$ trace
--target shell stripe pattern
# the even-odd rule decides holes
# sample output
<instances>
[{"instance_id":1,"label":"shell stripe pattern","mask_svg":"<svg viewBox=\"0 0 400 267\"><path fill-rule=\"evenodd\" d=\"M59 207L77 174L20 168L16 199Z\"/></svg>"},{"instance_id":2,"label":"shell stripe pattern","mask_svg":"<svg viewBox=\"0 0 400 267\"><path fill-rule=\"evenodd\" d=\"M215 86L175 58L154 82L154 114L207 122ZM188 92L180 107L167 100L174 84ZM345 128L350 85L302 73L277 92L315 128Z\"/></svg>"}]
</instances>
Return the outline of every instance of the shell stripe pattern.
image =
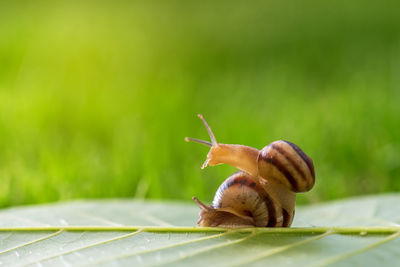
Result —
<instances>
[{"instance_id":1,"label":"shell stripe pattern","mask_svg":"<svg viewBox=\"0 0 400 267\"><path fill-rule=\"evenodd\" d=\"M313 164L311 159L296 145L287 141L277 141L270 144L264 149L262 150L260 159L275 167L284 178L280 177L274 177L285 184L289 185L293 192L304 192L310 190L314 184L315 176Z\"/></svg>"},{"instance_id":2,"label":"shell stripe pattern","mask_svg":"<svg viewBox=\"0 0 400 267\"><path fill-rule=\"evenodd\" d=\"M252 217L257 221L258 216L260 217L264 216L256 212L260 210L263 201L267 209L268 214L267 221L265 221L264 225L257 225L255 226L269 227L284 226L288 226L292 219L286 211L280 209L280 205L277 205L274 201L264 190L264 189L245 173L240 171L236 173L229 178L221 185L216 194L213 203L213 207L217 209L222 207L221 205L223 201L224 195L224 191L226 194L228 188L237 187L241 187L245 186L250 190L256 191L254 192L259 195L261 199L258 203L254 203L255 206L253 210L244 210L243 212ZM283 221L281 220L283 215ZM280 220L277 219L280 217Z\"/></svg>"},{"instance_id":3,"label":"shell stripe pattern","mask_svg":"<svg viewBox=\"0 0 400 267\"><path fill-rule=\"evenodd\" d=\"M282 209L283 218L283 222L282 227L286 227L290 226L291 222L293 218L293 216L291 217L289 213L284 209Z\"/></svg>"},{"instance_id":4,"label":"shell stripe pattern","mask_svg":"<svg viewBox=\"0 0 400 267\"><path fill-rule=\"evenodd\" d=\"M283 141L286 143L290 145L303 160L306 163L309 170L313 178L314 180L315 178L315 173L314 166L310 157L303 152L297 145L288 141Z\"/></svg>"}]
</instances>

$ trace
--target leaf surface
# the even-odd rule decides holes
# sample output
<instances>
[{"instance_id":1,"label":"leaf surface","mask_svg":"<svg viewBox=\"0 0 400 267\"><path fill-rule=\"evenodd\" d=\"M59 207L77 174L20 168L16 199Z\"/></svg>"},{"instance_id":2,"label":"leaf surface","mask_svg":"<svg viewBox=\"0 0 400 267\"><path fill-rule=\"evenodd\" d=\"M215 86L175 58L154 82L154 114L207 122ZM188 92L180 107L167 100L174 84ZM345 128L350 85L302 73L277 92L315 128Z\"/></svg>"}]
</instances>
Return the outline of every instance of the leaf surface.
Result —
<instances>
[{"instance_id":1,"label":"leaf surface","mask_svg":"<svg viewBox=\"0 0 400 267\"><path fill-rule=\"evenodd\" d=\"M113 264L120 266L260 266L272 265L287 266L392 266L400 261L400 194L363 197L297 208L293 228L265 228L232 230L194 227L198 218L199 209L196 205L173 202L147 202L128 200L82 201L35 206L20 207L7 209L0 212L0 265L33 266L86 266L90 265L109 266Z\"/></svg>"}]
</instances>

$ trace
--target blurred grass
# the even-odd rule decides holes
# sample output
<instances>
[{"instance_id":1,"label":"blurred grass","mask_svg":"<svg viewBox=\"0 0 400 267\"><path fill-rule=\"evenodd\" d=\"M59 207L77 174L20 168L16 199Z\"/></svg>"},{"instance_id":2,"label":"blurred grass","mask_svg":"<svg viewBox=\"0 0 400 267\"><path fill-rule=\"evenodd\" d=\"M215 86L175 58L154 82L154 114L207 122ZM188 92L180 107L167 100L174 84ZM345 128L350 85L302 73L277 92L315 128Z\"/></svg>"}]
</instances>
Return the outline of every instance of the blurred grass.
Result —
<instances>
[{"instance_id":1,"label":"blurred grass","mask_svg":"<svg viewBox=\"0 0 400 267\"><path fill-rule=\"evenodd\" d=\"M183 199L189 201L193 194L206 201L211 200L219 184L235 170L230 166L221 166L200 170L208 148L182 141L185 136L208 138L205 130L195 114L204 113L220 142L244 144L260 148L277 139L291 140L313 158L318 181L312 192L298 196L300 203L320 201L354 195L400 190L400 19L396 2L334 1L251 1L152 1L134 2L120 0L111 2L83 1L0 2L0 206L5 206L79 198L122 197Z\"/></svg>"}]
</instances>

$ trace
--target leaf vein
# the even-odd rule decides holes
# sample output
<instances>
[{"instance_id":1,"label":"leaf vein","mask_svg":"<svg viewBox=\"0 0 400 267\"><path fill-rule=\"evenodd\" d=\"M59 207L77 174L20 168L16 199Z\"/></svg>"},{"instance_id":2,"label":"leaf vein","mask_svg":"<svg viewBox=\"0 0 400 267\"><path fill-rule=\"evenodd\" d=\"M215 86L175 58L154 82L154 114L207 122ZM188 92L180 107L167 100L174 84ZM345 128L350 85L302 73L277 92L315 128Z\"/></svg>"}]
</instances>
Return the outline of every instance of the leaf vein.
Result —
<instances>
[{"instance_id":1,"label":"leaf vein","mask_svg":"<svg viewBox=\"0 0 400 267\"><path fill-rule=\"evenodd\" d=\"M83 217L91 218L92 219L105 223L109 225L118 226L123 226L123 224L117 223L107 219L87 213L88 212L78 212L77 214Z\"/></svg>"},{"instance_id":2,"label":"leaf vein","mask_svg":"<svg viewBox=\"0 0 400 267\"><path fill-rule=\"evenodd\" d=\"M28 220L28 218L17 216L19 215L4 213L6 214L3 214L4 216L16 219L17 220L18 220L28 223L28 225L31 224L41 225L45 227L48 226L50 226L50 224L39 222L41 221L37 221L29 218Z\"/></svg>"},{"instance_id":3,"label":"leaf vein","mask_svg":"<svg viewBox=\"0 0 400 267\"><path fill-rule=\"evenodd\" d=\"M326 259L320 262L315 264L314 266L324 266L332 264L352 257L365 252L379 246L391 241L399 237L400 235L400 231L399 231L380 240L374 243L361 248L347 253Z\"/></svg>"},{"instance_id":4,"label":"leaf vein","mask_svg":"<svg viewBox=\"0 0 400 267\"><path fill-rule=\"evenodd\" d=\"M55 236L60 234L65 231L62 229L54 233L52 233L50 234L28 242L21 244L18 245L7 249L2 251L0 251L0 254L6 253L22 247L36 243L44 240Z\"/></svg>"},{"instance_id":5,"label":"leaf vein","mask_svg":"<svg viewBox=\"0 0 400 267\"><path fill-rule=\"evenodd\" d=\"M89 248L104 244L133 236L142 232L144 231L141 229L131 233L122 235L109 239L101 241L91 244L74 249L67 251L55 254L45 257L36 260L25 264L22 266L26 266L35 264L39 264L44 261L47 260L58 257L66 255L72 253Z\"/></svg>"},{"instance_id":6,"label":"leaf vein","mask_svg":"<svg viewBox=\"0 0 400 267\"><path fill-rule=\"evenodd\" d=\"M234 266L246 265L266 258L271 256L301 245L312 242L318 240L335 233L334 231L327 231L327 232L315 236L298 242L293 243L263 252L259 253L240 262L237 262Z\"/></svg>"},{"instance_id":7,"label":"leaf vein","mask_svg":"<svg viewBox=\"0 0 400 267\"><path fill-rule=\"evenodd\" d=\"M167 261L163 261L163 262L152 265L153 266L165 265L183 260L197 255L211 250L229 246L236 244L237 244L253 237L260 232L254 232L252 233L243 238L238 239L224 242L224 243L208 246L198 250L188 253L182 255Z\"/></svg>"},{"instance_id":8,"label":"leaf vein","mask_svg":"<svg viewBox=\"0 0 400 267\"><path fill-rule=\"evenodd\" d=\"M147 220L150 222L157 223L155 224L160 224L160 226L172 227L173 225L155 216L148 213L142 211L142 212L139 213Z\"/></svg>"},{"instance_id":9,"label":"leaf vein","mask_svg":"<svg viewBox=\"0 0 400 267\"><path fill-rule=\"evenodd\" d=\"M225 232L223 233L217 234L209 236L198 238L191 240L180 242L173 244L157 248L140 251L132 253L128 253L120 255L116 257L112 257L100 260L90 264L96 264L109 262L109 261L122 259L144 254L149 253L150 253L162 250L176 247L194 243L212 239L224 236L233 233L231 232Z\"/></svg>"}]
</instances>

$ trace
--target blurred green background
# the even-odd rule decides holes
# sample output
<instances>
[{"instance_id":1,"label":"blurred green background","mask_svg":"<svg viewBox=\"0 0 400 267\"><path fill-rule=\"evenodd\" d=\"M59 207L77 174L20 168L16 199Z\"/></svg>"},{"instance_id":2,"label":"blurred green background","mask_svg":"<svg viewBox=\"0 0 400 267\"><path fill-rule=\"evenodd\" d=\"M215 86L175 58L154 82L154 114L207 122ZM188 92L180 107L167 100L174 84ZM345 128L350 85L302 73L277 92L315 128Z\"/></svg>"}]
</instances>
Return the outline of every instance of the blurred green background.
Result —
<instances>
[{"instance_id":1,"label":"blurred green background","mask_svg":"<svg viewBox=\"0 0 400 267\"><path fill-rule=\"evenodd\" d=\"M82 198L134 197L139 198L191 200L193 194L206 202L211 201L218 186L235 170L228 165L199 170L209 149L204 146L183 142L185 136L208 139L207 133L196 114L204 113L219 142L242 144L260 148L275 140L282 139L294 142L313 158L318 182L311 192L299 195L299 203L310 203L354 195L400 191L400 16L395 1L268 1L53 1L0 1L0 207Z\"/></svg>"}]
</instances>

